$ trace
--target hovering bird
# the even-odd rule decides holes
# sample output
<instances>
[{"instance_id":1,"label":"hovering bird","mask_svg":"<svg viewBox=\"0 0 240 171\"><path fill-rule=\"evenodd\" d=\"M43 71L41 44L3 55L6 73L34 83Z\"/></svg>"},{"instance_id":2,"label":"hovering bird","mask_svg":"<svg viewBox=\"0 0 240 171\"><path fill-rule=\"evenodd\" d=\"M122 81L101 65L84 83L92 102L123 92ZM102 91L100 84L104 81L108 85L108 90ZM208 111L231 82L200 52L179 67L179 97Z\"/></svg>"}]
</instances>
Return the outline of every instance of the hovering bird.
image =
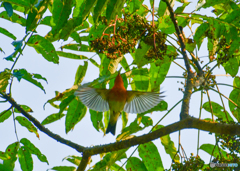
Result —
<instances>
[{"instance_id":1,"label":"hovering bird","mask_svg":"<svg viewBox=\"0 0 240 171\"><path fill-rule=\"evenodd\" d=\"M75 95L78 96L82 103L89 108L96 111L104 112L110 110L110 118L106 133L110 133L115 135L116 125L118 119L122 111L129 113L142 113L156 106L161 101L164 96L159 95L163 93L155 92L147 92L133 91L129 91L125 89L123 80L120 74L120 69L115 80L114 85L112 89L99 89L85 86L81 86L75 91Z\"/></svg>"}]
</instances>

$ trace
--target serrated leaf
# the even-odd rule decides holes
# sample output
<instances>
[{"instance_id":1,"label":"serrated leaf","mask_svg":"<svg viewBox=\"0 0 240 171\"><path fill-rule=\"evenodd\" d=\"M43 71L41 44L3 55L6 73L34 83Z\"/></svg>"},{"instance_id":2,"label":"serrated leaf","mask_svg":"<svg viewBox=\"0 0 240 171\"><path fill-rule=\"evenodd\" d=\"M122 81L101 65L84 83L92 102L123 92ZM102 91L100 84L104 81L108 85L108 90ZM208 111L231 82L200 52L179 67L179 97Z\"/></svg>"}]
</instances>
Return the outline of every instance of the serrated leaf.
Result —
<instances>
[{"instance_id":1,"label":"serrated leaf","mask_svg":"<svg viewBox=\"0 0 240 171\"><path fill-rule=\"evenodd\" d=\"M18 152L19 161L22 171L32 171L33 169L33 160L31 154L28 149L24 146L20 147L20 148Z\"/></svg>"},{"instance_id":2,"label":"serrated leaf","mask_svg":"<svg viewBox=\"0 0 240 171\"><path fill-rule=\"evenodd\" d=\"M18 39L11 33L7 30L1 27L0 28L0 33L1 33L9 37L10 38L12 38L14 40Z\"/></svg>"},{"instance_id":3,"label":"serrated leaf","mask_svg":"<svg viewBox=\"0 0 240 171\"><path fill-rule=\"evenodd\" d=\"M142 159L142 161L148 170L161 171L163 171L164 170L161 158L157 148L154 144L153 142L147 142L149 143L141 144L139 145L138 149L139 155Z\"/></svg>"},{"instance_id":4,"label":"serrated leaf","mask_svg":"<svg viewBox=\"0 0 240 171\"><path fill-rule=\"evenodd\" d=\"M215 102L211 101L212 108L213 112L213 116L214 115L219 118L220 118L225 122L227 122L227 117L229 122L234 121L227 111L224 112L224 108L222 106ZM205 102L203 105L203 108L207 111L211 113L210 103L209 102Z\"/></svg>"},{"instance_id":5,"label":"serrated leaf","mask_svg":"<svg viewBox=\"0 0 240 171\"><path fill-rule=\"evenodd\" d=\"M82 119L85 115L87 110L86 106L84 106L80 100L74 99L74 101L73 99L69 105L69 107L67 113L65 123L65 132L67 133L72 129L73 129L76 124L82 120Z\"/></svg>"},{"instance_id":6,"label":"serrated leaf","mask_svg":"<svg viewBox=\"0 0 240 171\"><path fill-rule=\"evenodd\" d=\"M130 157L127 162L126 167L127 170L136 171L148 171L148 170L144 164L139 158L135 157Z\"/></svg>"},{"instance_id":7,"label":"serrated leaf","mask_svg":"<svg viewBox=\"0 0 240 171\"><path fill-rule=\"evenodd\" d=\"M35 35L31 36L27 43L29 46L33 47L36 51L37 52L41 54L47 60L56 64L60 63L59 62L59 58L52 43L50 41L39 35Z\"/></svg>"},{"instance_id":8,"label":"serrated leaf","mask_svg":"<svg viewBox=\"0 0 240 171\"><path fill-rule=\"evenodd\" d=\"M17 116L15 119L19 122L20 126L21 124L22 126L27 128L29 132L31 132L35 133L38 138L39 138L39 133L38 135L37 128L26 118L21 116Z\"/></svg>"},{"instance_id":9,"label":"serrated leaf","mask_svg":"<svg viewBox=\"0 0 240 171\"><path fill-rule=\"evenodd\" d=\"M35 146L35 145L31 143L28 139L24 138L23 138L19 141L24 145L25 149L28 149L30 153L36 155L40 161L45 162L48 164L49 164L47 159L45 155L41 153L41 151L36 147Z\"/></svg>"},{"instance_id":10,"label":"serrated leaf","mask_svg":"<svg viewBox=\"0 0 240 171\"><path fill-rule=\"evenodd\" d=\"M34 79L35 78L36 78L34 74L32 74L28 73L25 69L20 69L16 70L16 68L13 72L13 76L15 76L18 80L19 82L22 78L29 82L35 85L44 91L45 94L45 90L41 83ZM43 79L45 78L41 78L39 79ZM38 78L40 77L38 76L37 76Z\"/></svg>"},{"instance_id":11,"label":"serrated leaf","mask_svg":"<svg viewBox=\"0 0 240 171\"><path fill-rule=\"evenodd\" d=\"M60 119L64 116L66 115L64 114L55 113L53 114L52 114L46 117L41 123L43 125L49 124L54 122Z\"/></svg>"},{"instance_id":12,"label":"serrated leaf","mask_svg":"<svg viewBox=\"0 0 240 171\"><path fill-rule=\"evenodd\" d=\"M19 144L20 143L17 142L13 143L9 145L8 146L5 151L5 155L9 158L9 157L11 158L3 161L3 166L5 166L9 168L11 168L11 170L13 170L15 166L15 163L17 159L17 153L19 148Z\"/></svg>"},{"instance_id":13,"label":"serrated leaf","mask_svg":"<svg viewBox=\"0 0 240 171\"><path fill-rule=\"evenodd\" d=\"M84 61L84 65L83 66L81 65L80 64L75 75L75 78L74 85L79 85L82 81L85 76L88 66L88 62L86 61Z\"/></svg>"}]
</instances>

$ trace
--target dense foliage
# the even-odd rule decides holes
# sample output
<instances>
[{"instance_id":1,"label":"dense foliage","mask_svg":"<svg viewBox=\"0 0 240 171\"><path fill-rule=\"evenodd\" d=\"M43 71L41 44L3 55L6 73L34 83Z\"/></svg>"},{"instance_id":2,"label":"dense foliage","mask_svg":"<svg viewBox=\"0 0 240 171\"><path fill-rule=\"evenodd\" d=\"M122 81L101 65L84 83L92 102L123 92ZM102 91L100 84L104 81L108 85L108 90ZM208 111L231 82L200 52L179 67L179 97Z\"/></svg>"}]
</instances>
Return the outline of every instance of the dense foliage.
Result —
<instances>
[{"instance_id":1,"label":"dense foliage","mask_svg":"<svg viewBox=\"0 0 240 171\"><path fill-rule=\"evenodd\" d=\"M20 40L4 26L0 24L0 33L7 37L13 39L14 52L10 54L4 54L4 49L0 48L5 60L12 64L11 68L6 68L0 72L0 95L1 103L10 103L9 108L0 110L0 123L6 121L12 114L15 122L26 128L39 138L38 131L42 131L52 138L80 152L79 156L70 156L65 159L77 166L57 166L51 169L60 171L75 170L85 170L88 163L90 164L89 170L132 170L143 171L164 170L164 166L156 145L152 141L159 135L162 144L172 160L171 170L217 170L201 159L199 155L187 157L179 141L178 149L168 134L186 128L193 128L215 133L216 144L202 144L197 150L202 150L211 155L210 162L219 163L238 163L238 167L224 168L227 170L240 169L240 129L239 125L240 119L240 79L237 75L239 71L240 59L239 55L240 51L240 5L238 1L230 0L215 0L199 1L195 10L189 13L184 12L185 8L191 3L186 0L178 0L175 7L175 0L170 2L166 0L145 2L141 0L23 0L0 0L1 7L0 18L22 26L25 30L25 36ZM123 112L121 117L123 122L122 131L116 138L116 143L106 145L87 148L65 139L45 128L45 124L51 124L65 117L65 130L66 134L86 116L87 109L78 98L74 96L74 92L81 83L91 63L99 69L99 78L91 82L91 86L99 88L106 88L107 84L112 88L118 65L125 70L123 76L125 87L130 85L133 90L144 91L159 91L161 83L166 79L171 63L176 63L175 59L180 57L184 62L182 75L185 80L182 100L181 121L188 119L193 122L198 123L189 117L189 104L192 93L207 94L209 101L201 102L199 118L200 123L208 123L207 128L199 124L183 127L171 125L166 129L161 124L153 125L153 119L145 114L155 111L165 111L167 116L170 112L167 101L162 101L154 108L144 113L138 114L136 118L132 123L128 123L128 114ZM31 116L32 108L26 105L16 103L11 93L14 78L20 82L24 79L45 92L45 89L41 82L48 80L40 74L28 72L28 68L16 68L15 65L22 56L26 46L32 47L48 61L54 65L59 63L59 57L71 60L83 60L84 64L78 67L73 86L62 92L56 92L56 96L45 102L60 111L47 116L41 123ZM13 170L18 158L22 171L32 171L34 166L32 155L36 155L41 162L50 163L45 155L30 141L26 137L8 145L4 153L0 151L0 159L4 162L0 166L0 170ZM233 84L226 83L223 85L233 87L228 98L219 91L217 78L211 73L219 67L223 67L227 74L234 78ZM109 112L98 112L89 110L93 127L100 133L105 133L109 117ZM210 100L209 91L215 91L223 98L227 98L231 114L227 111L223 102L219 104ZM204 40L207 40L208 55L207 64L202 66L198 54ZM144 138L135 139L135 134L150 126L154 134L149 134ZM127 157L126 153L129 147L136 145L140 157ZM44 25L52 29L45 35L37 33L37 26ZM101 154L103 158L98 163L91 163L91 155ZM213 17L201 14L200 9L212 9ZM207 110L212 118L201 118L202 109ZM63 42L58 52L53 43L60 40ZM95 52L96 56L79 55L79 52ZM122 166L116 162L127 158L126 165ZM188 28L193 32L188 35L184 33L184 28ZM214 124L222 129L216 130L212 128ZM162 134L158 134L157 130L163 130ZM95 60L100 57L100 64ZM133 62L128 63L130 57ZM231 131L233 127L235 132Z\"/></svg>"}]
</instances>

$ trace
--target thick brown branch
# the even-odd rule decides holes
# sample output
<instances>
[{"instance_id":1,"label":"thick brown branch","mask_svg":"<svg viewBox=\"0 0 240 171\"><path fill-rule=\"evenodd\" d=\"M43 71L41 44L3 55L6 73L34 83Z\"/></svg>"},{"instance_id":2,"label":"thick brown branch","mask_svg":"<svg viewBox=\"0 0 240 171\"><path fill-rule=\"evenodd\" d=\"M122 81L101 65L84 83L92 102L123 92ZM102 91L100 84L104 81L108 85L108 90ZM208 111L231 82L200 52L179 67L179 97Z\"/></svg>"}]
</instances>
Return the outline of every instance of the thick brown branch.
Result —
<instances>
[{"instance_id":1,"label":"thick brown branch","mask_svg":"<svg viewBox=\"0 0 240 171\"><path fill-rule=\"evenodd\" d=\"M81 162L77 169L77 171L85 171L86 168L88 163L91 158L91 156L90 156L84 152L83 155Z\"/></svg>"},{"instance_id":2,"label":"thick brown branch","mask_svg":"<svg viewBox=\"0 0 240 171\"><path fill-rule=\"evenodd\" d=\"M192 93L193 83L193 79L194 75L192 70L191 69L187 55L186 51L186 47L184 42L184 38L182 32L181 32L177 23L177 20L175 19L175 15L173 10L168 0L163 0L166 4L170 13L170 17L174 25L178 37L179 43L180 41L181 50L184 60L188 75L187 77L187 81L185 90L183 100L182 107L180 115L180 118L181 120L187 117L189 117L189 108L190 98Z\"/></svg>"},{"instance_id":3,"label":"thick brown branch","mask_svg":"<svg viewBox=\"0 0 240 171\"><path fill-rule=\"evenodd\" d=\"M33 117L27 112L19 105L17 104L15 100L10 97L9 95L2 93L1 93L3 97L4 98L14 107L19 111L35 125L38 129L46 134L57 141L59 141L59 142L75 149L80 152L83 152L84 148L84 147L74 143L59 136L60 135L55 134L48 129L43 126L38 120Z\"/></svg>"},{"instance_id":4,"label":"thick brown branch","mask_svg":"<svg viewBox=\"0 0 240 171\"><path fill-rule=\"evenodd\" d=\"M135 145L142 144L149 142L161 137L172 133L180 130L190 128L194 128L209 132L222 134L231 135L240 135L240 125L227 124L208 122L210 121L200 120L196 118L190 117L180 121L172 124L153 132L148 134L137 137L131 139L118 142L111 144L99 146L91 147L85 150L86 151L87 151L89 155L93 155L103 153L120 150L122 149L131 147Z\"/></svg>"}]
</instances>

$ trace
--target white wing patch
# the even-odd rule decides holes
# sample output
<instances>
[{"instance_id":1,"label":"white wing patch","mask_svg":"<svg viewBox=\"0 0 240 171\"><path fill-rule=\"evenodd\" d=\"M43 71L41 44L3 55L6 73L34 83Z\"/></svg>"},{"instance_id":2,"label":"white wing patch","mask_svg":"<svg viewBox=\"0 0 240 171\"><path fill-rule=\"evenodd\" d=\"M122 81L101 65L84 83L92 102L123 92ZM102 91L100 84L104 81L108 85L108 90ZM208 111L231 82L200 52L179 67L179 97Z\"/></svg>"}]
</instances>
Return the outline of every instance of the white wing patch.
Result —
<instances>
[{"instance_id":1,"label":"white wing patch","mask_svg":"<svg viewBox=\"0 0 240 171\"><path fill-rule=\"evenodd\" d=\"M74 94L79 97L79 98L84 105L93 110L97 111L104 112L109 110L109 105L107 101L103 99L101 95L96 91L96 89L89 87L79 87L78 90L76 90Z\"/></svg>"},{"instance_id":2,"label":"white wing patch","mask_svg":"<svg viewBox=\"0 0 240 171\"><path fill-rule=\"evenodd\" d=\"M145 93L135 95L135 96L131 101L127 102L126 103L123 110L128 113L142 113L154 107L162 101L162 97L164 97L159 95L162 93L150 92L143 92Z\"/></svg>"}]
</instances>

